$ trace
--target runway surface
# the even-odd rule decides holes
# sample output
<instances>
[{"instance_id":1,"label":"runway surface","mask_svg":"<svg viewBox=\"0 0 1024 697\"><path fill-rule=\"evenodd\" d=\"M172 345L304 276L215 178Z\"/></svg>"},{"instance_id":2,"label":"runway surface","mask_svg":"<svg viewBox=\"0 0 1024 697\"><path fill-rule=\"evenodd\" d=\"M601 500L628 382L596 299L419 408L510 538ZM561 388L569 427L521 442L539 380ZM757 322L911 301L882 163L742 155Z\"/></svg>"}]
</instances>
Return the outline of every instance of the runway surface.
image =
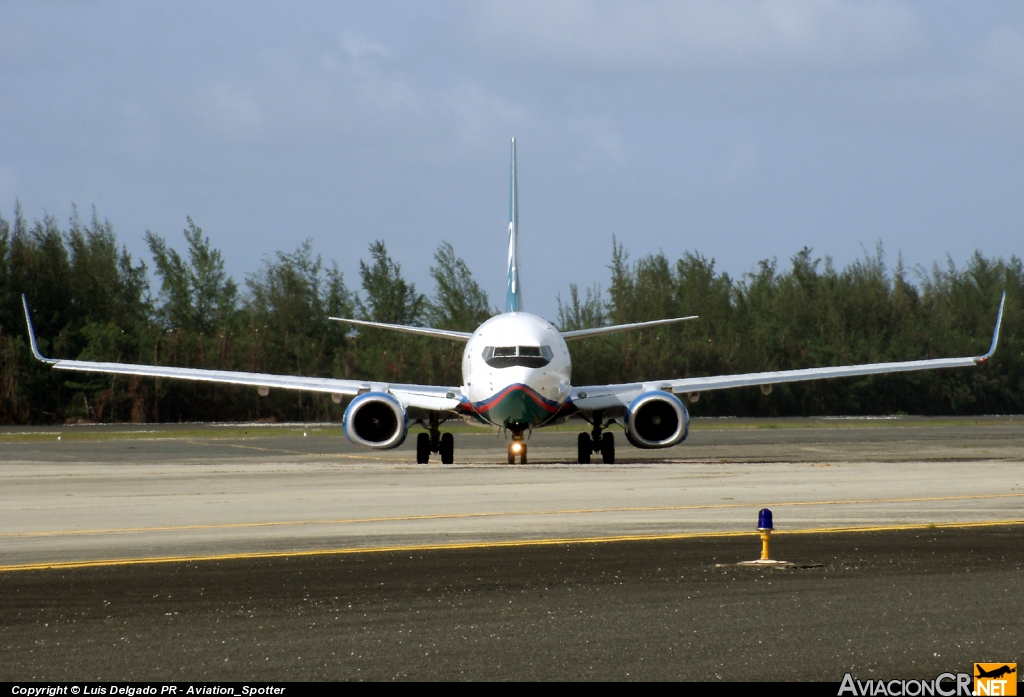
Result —
<instances>
[{"instance_id":1,"label":"runway surface","mask_svg":"<svg viewBox=\"0 0 1024 697\"><path fill-rule=\"evenodd\" d=\"M1017 661L1022 643L1021 564L1024 552L1024 418L974 420L697 420L687 443L665 451L633 451L619 434L620 464L574 465L575 433L537 433L530 442L531 466L503 466L504 441L492 434L457 433L456 466L415 466L410 448L383 453L354 449L330 427L86 427L0 430L0 679L567 678L840 679L848 669L861 677L932 677L944 670L967 670L972 660ZM759 543L752 529L763 505L776 512L775 555L809 568L767 571L714 566L757 557Z\"/></svg>"},{"instance_id":2,"label":"runway surface","mask_svg":"<svg viewBox=\"0 0 1024 697\"><path fill-rule=\"evenodd\" d=\"M267 428L102 428L0 433L0 567L120 559L183 557L508 541L749 531L761 506L771 507L781 530L1024 519L1024 419L993 419L955 422L867 422L787 420L697 424L686 443L661 452L628 448L619 433L620 462L614 465L574 465L575 433L537 433L530 442L531 466L496 464L504 458L504 440L490 433L458 433L457 466L415 465L412 449L378 452L356 449L330 430Z\"/></svg>"}]
</instances>

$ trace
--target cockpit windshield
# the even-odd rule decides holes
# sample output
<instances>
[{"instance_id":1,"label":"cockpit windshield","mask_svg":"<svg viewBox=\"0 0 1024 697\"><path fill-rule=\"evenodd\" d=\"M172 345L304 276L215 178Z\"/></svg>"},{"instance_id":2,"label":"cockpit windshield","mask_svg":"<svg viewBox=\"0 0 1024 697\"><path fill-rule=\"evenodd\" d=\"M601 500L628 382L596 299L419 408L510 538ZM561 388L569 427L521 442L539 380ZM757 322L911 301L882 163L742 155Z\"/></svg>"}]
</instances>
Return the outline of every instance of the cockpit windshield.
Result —
<instances>
[{"instance_id":1,"label":"cockpit windshield","mask_svg":"<svg viewBox=\"0 0 1024 697\"><path fill-rule=\"evenodd\" d=\"M504 368L516 366L535 368L543 367L551 361L553 354L550 346L503 346L493 347L484 348L483 357L488 365L495 368Z\"/></svg>"}]
</instances>

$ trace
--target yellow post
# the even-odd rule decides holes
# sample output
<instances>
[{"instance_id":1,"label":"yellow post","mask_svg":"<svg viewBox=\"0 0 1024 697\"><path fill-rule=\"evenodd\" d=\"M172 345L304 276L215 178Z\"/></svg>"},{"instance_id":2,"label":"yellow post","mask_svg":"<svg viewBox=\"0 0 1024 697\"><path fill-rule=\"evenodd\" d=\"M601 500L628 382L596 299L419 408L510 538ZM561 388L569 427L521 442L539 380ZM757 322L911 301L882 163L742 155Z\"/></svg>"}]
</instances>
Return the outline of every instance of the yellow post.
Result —
<instances>
[{"instance_id":1,"label":"yellow post","mask_svg":"<svg viewBox=\"0 0 1024 697\"><path fill-rule=\"evenodd\" d=\"M766 530L761 532L760 536L762 541L762 545L761 560L770 560L769 547L770 535L770 531Z\"/></svg>"}]
</instances>

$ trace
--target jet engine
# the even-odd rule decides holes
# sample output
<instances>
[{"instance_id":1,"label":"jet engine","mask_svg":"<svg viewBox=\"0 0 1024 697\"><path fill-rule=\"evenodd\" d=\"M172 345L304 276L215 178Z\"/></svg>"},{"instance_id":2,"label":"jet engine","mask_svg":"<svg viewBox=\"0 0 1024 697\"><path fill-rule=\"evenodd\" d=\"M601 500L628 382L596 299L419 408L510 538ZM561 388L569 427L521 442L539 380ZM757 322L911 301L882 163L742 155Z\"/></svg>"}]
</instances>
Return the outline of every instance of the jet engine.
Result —
<instances>
[{"instance_id":1,"label":"jet engine","mask_svg":"<svg viewBox=\"0 0 1024 697\"><path fill-rule=\"evenodd\" d=\"M669 447L682 441L688 436L689 416L684 404L673 394L662 391L642 393L631 402L625 415L625 427L627 438L633 446L650 449Z\"/></svg>"},{"instance_id":2,"label":"jet engine","mask_svg":"<svg viewBox=\"0 0 1024 697\"><path fill-rule=\"evenodd\" d=\"M383 392L368 392L354 398L346 409L343 420L343 430L345 435L351 442L377 449L389 449L397 447L403 443L406 437L408 423L405 409L393 395Z\"/></svg>"}]
</instances>

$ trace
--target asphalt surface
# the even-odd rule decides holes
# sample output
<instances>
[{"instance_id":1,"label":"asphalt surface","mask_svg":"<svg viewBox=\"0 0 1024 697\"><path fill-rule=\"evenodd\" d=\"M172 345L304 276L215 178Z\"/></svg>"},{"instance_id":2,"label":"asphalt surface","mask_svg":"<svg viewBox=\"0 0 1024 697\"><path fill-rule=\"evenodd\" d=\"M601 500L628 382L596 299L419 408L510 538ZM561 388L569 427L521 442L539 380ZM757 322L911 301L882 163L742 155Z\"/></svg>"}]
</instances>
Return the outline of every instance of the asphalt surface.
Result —
<instances>
[{"instance_id":1,"label":"asphalt surface","mask_svg":"<svg viewBox=\"0 0 1024 697\"><path fill-rule=\"evenodd\" d=\"M536 433L531 441L531 466L504 466L504 441L492 434L458 433L457 466L415 465L409 448L383 453L354 449L330 427L78 427L0 431L0 680L621 679L840 680L847 670L860 679L933 678L942 671L969 671L972 662L1021 660L1024 523L1024 418L968 420L698 420L687 443L665 451L636 451L621 443L617 465L574 465L575 433ZM775 511L774 557L796 563L796 568L770 570L731 566L758 557L760 542L750 530L762 505Z\"/></svg>"},{"instance_id":2,"label":"asphalt surface","mask_svg":"<svg viewBox=\"0 0 1024 697\"><path fill-rule=\"evenodd\" d=\"M0 679L5 680L469 680L840 680L847 670L860 679L933 678L943 671L969 672L974 661L1019 661L1024 633L1024 526L777 536L775 557L823 567L766 570L714 565L757 556L757 537L363 554L0 573Z\"/></svg>"},{"instance_id":3,"label":"asphalt surface","mask_svg":"<svg viewBox=\"0 0 1024 697\"><path fill-rule=\"evenodd\" d=\"M1024 424L1005 419L955 424L936 422L895 427L886 422L850 427L848 422L814 423L785 420L695 430L688 443L660 452L620 447L622 459L614 465L575 465L575 433L535 433L530 466L502 465L504 441L493 434L459 433L464 459L455 466L414 464L412 451L359 451L336 435L312 428L225 428L65 429L63 438L12 433L0 447L0 569L24 565L154 557L213 557L240 554L572 538L667 535L750 530L762 506L773 508L779 528L787 530L960 522L1024 520Z\"/></svg>"}]
</instances>

